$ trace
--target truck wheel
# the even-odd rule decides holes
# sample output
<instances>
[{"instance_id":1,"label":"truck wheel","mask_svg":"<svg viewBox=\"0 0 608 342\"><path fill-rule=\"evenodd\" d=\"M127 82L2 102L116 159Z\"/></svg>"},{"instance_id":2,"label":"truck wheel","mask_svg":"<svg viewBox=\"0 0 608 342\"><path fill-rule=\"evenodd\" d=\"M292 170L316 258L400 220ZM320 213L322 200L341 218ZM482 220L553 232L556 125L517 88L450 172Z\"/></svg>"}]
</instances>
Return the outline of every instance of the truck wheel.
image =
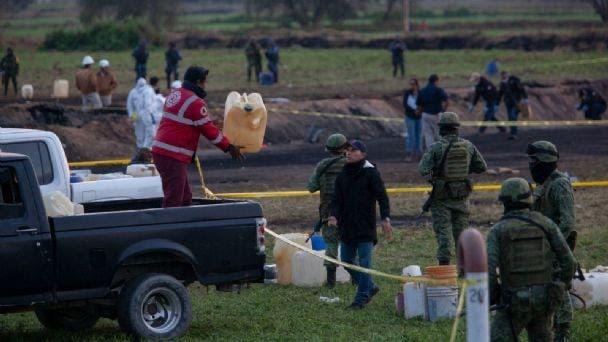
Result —
<instances>
[{"instance_id":1,"label":"truck wheel","mask_svg":"<svg viewBox=\"0 0 608 342\"><path fill-rule=\"evenodd\" d=\"M45 307L39 307L35 309L35 313L40 323L46 328L52 330L64 330L76 332L90 329L96 324L100 317L96 311L90 307L81 307L69 308L53 309Z\"/></svg>"},{"instance_id":2,"label":"truck wheel","mask_svg":"<svg viewBox=\"0 0 608 342\"><path fill-rule=\"evenodd\" d=\"M118 319L121 330L142 337L152 339L171 339L181 336L189 327L192 317L192 311L188 291L179 281L170 276L162 274L146 274L129 281L121 291L118 306Z\"/></svg>"}]
</instances>

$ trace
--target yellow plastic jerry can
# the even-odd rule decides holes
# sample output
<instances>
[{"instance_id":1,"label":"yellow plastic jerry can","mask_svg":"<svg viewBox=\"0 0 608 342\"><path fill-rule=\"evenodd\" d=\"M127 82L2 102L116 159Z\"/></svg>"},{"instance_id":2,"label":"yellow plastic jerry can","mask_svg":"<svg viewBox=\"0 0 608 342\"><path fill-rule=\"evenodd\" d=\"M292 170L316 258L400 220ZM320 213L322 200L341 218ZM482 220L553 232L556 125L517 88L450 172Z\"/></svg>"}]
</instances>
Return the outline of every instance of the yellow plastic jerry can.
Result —
<instances>
[{"instance_id":1,"label":"yellow plastic jerry can","mask_svg":"<svg viewBox=\"0 0 608 342\"><path fill-rule=\"evenodd\" d=\"M223 131L232 144L241 147L241 152L254 153L258 152L262 146L266 128L267 120L267 111L260 94L256 93L250 94L240 94L236 92L231 92L226 99Z\"/></svg>"}]
</instances>

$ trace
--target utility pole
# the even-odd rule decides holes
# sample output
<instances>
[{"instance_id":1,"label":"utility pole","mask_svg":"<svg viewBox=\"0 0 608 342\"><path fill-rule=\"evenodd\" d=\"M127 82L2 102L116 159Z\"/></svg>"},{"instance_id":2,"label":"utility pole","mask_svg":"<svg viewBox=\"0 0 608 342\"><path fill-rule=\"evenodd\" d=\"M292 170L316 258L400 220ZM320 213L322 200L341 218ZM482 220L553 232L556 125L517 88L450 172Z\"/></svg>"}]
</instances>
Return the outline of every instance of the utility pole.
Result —
<instances>
[{"instance_id":1,"label":"utility pole","mask_svg":"<svg viewBox=\"0 0 608 342\"><path fill-rule=\"evenodd\" d=\"M410 0L402 0L402 16L403 22L404 34L406 35L410 32L411 28L410 17Z\"/></svg>"}]
</instances>

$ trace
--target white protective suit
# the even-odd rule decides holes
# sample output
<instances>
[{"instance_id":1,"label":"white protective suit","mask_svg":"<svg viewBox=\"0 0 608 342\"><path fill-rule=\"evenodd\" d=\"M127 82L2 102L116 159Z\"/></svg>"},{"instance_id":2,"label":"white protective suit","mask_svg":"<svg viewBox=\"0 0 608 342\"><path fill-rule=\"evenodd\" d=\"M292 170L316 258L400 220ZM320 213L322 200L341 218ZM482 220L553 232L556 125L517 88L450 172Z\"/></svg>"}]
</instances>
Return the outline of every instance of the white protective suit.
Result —
<instances>
[{"instance_id":1,"label":"white protective suit","mask_svg":"<svg viewBox=\"0 0 608 342\"><path fill-rule=\"evenodd\" d=\"M165 97L162 94L158 93L159 94L155 94L155 97L156 109L153 116L155 121L153 131L155 136L157 130L161 119L162 119L164 105L165 101Z\"/></svg>"},{"instance_id":2,"label":"white protective suit","mask_svg":"<svg viewBox=\"0 0 608 342\"><path fill-rule=\"evenodd\" d=\"M137 149L145 148L150 149L153 141L155 120L154 115L157 109L156 95L152 87L148 85L146 80L143 78L138 79L135 87L129 93L127 100L127 108L128 114L133 123L136 140Z\"/></svg>"}]
</instances>

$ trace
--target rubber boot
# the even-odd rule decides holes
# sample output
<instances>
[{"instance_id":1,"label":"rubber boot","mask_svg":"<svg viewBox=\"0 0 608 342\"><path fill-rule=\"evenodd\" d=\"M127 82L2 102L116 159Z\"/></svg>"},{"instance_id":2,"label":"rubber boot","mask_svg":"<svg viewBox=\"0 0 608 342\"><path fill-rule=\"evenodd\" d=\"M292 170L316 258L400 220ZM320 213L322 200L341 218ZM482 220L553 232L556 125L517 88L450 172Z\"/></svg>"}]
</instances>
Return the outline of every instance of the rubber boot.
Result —
<instances>
[{"instance_id":1,"label":"rubber boot","mask_svg":"<svg viewBox=\"0 0 608 342\"><path fill-rule=\"evenodd\" d=\"M332 289L335 287L336 281L336 268L326 268L327 272L327 278L326 287L330 289Z\"/></svg>"},{"instance_id":2,"label":"rubber boot","mask_svg":"<svg viewBox=\"0 0 608 342\"><path fill-rule=\"evenodd\" d=\"M554 342L566 342L570 341L570 323L561 323L555 325L555 331Z\"/></svg>"},{"instance_id":3,"label":"rubber boot","mask_svg":"<svg viewBox=\"0 0 608 342\"><path fill-rule=\"evenodd\" d=\"M440 266L443 265L450 265L450 260L439 260L438 263Z\"/></svg>"}]
</instances>

